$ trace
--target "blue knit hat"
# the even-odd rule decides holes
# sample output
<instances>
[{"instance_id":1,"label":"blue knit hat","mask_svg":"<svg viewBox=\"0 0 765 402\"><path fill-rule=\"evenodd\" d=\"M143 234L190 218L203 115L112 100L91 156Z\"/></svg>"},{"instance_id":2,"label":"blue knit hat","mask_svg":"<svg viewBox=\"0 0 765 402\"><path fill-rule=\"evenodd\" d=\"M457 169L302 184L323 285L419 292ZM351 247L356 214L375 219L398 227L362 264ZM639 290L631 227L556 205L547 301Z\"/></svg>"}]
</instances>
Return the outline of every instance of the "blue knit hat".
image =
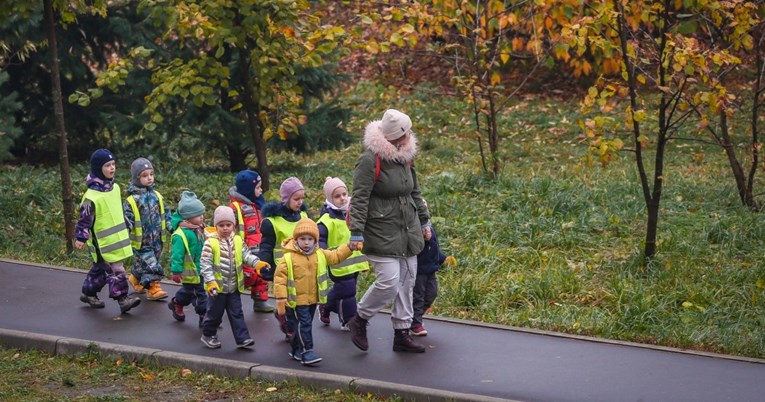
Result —
<instances>
[{"instance_id":1,"label":"blue knit hat","mask_svg":"<svg viewBox=\"0 0 765 402\"><path fill-rule=\"evenodd\" d=\"M107 149L101 148L93 152L90 159L90 174L103 180L107 180L102 171L102 167L107 163L111 161L115 160L113 153Z\"/></svg>"},{"instance_id":2,"label":"blue knit hat","mask_svg":"<svg viewBox=\"0 0 765 402\"><path fill-rule=\"evenodd\" d=\"M198 200L196 194L190 191L184 191L181 195L180 200L178 204L178 212L183 219L188 219L196 217L204 214L205 210L205 206L202 202Z\"/></svg>"},{"instance_id":3,"label":"blue knit hat","mask_svg":"<svg viewBox=\"0 0 765 402\"><path fill-rule=\"evenodd\" d=\"M235 184L237 192L242 195L246 197L252 201L255 201L255 189L257 185L261 180L260 175L255 171L247 169L248 170L243 170L238 173L235 179Z\"/></svg>"}]
</instances>

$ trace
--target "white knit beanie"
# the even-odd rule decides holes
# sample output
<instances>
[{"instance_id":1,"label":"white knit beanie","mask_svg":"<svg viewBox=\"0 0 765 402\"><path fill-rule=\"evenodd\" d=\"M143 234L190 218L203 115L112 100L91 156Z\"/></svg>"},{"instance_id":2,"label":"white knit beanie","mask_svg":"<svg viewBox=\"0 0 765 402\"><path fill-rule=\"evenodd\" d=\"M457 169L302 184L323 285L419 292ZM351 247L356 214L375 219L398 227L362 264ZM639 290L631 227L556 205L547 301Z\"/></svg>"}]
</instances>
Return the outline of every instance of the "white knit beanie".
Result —
<instances>
[{"instance_id":1,"label":"white knit beanie","mask_svg":"<svg viewBox=\"0 0 765 402\"><path fill-rule=\"evenodd\" d=\"M395 109L388 109L384 114L379 127L386 140L393 141L405 135L412 127L412 122L409 116Z\"/></svg>"}]
</instances>

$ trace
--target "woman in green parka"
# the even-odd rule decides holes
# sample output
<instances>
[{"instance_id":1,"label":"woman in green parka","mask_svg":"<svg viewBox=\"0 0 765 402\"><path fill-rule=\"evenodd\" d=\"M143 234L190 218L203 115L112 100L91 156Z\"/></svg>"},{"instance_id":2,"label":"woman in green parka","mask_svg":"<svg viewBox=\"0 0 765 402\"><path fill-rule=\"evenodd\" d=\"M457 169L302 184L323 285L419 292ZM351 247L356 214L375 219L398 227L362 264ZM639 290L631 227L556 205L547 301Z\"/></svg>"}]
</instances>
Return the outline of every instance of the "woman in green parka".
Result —
<instances>
[{"instance_id":1,"label":"woman in green parka","mask_svg":"<svg viewBox=\"0 0 765 402\"><path fill-rule=\"evenodd\" d=\"M424 239L430 236L429 212L422 198L413 163L417 145L409 116L395 109L388 109L381 120L371 122L366 127L363 143L366 149L357 160L354 171L350 215L351 247L355 250L358 243L363 243L363 252L372 264L376 277L374 284L368 288L358 305L358 314L348 322L354 345L365 352L368 348L366 329L369 319L389 304L393 303L391 319L394 330L393 351L422 353L426 348L412 339L409 332L413 315L412 294L417 272L417 254L424 248Z\"/></svg>"}]
</instances>

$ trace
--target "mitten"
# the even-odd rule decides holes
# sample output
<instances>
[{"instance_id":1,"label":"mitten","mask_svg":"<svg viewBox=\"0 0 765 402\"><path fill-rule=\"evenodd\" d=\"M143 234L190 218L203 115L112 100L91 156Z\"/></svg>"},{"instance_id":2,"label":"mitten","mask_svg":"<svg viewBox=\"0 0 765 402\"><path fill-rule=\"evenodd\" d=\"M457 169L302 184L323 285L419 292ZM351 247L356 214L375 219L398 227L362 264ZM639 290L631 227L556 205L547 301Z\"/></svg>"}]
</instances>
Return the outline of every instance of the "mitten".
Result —
<instances>
[{"instance_id":1,"label":"mitten","mask_svg":"<svg viewBox=\"0 0 765 402\"><path fill-rule=\"evenodd\" d=\"M220 291L220 287L217 282L218 281L212 281L205 284L205 288L208 294L212 296L215 296Z\"/></svg>"},{"instance_id":2,"label":"mitten","mask_svg":"<svg viewBox=\"0 0 765 402\"><path fill-rule=\"evenodd\" d=\"M276 307L277 313L281 316L285 315L286 313L286 299L277 299L276 302Z\"/></svg>"},{"instance_id":3,"label":"mitten","mask_svg":"<svg viewBox=\"0 0 765 402\"><path fill-rule=\"evenodd\" d=\"M181 283L182 281L182 275L180 274L172 274L172 278L173 282L177 283Z\"/></svg>"},{"instance_id":4,"label":"mitten","mask_svg":"<svg viewBox=\"0 0 765 402\"><path fill-rule=\"evenodd\" d=\"M451 255L449 256L447 256L443 263L443 265L447 266L452 268L457 267L457 261L455 257Z\"/></svg>"},{"instance_id":5,"label":"mitten","mask_svg":"<svg viewBox=\"0 0 765 402\"><path fill-rule=\"evenodd\" d=\"M255 269L258 273L260 276L261 271L264 269L269 272L271 268L270 264L264 261L260 261L256 264Z\"/></svg>"}]
</instances>

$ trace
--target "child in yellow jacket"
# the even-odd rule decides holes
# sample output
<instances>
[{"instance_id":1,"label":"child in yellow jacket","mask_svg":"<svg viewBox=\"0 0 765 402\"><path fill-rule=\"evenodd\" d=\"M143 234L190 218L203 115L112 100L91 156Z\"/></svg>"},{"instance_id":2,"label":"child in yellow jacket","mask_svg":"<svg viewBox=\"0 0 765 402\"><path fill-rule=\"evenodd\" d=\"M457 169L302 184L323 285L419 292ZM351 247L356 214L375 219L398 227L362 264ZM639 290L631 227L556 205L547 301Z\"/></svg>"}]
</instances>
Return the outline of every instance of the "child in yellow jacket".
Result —
<instances>
[{"instance_id":1,"label":"child in yellow jacket","mask_svg":"<svg viewBox=\"0 0 765 402\"><path fill-rule=\"evenodd\" d=\"M278 314L286 314L289 331L294 334L290 340L291 348L289 356L305 365L314 365L323 359L313 352L312 323L318 303L326 303L326 298L329 291L328 266L340 263L351 255L351 250L346 243L334 250L325 250L318 247L319 232L317 224L309 218L303 218L296 224L292 237L285 240L282 244L284 258L278 262L274 278L274 290Z\"/></svg>"}]
</instances>

